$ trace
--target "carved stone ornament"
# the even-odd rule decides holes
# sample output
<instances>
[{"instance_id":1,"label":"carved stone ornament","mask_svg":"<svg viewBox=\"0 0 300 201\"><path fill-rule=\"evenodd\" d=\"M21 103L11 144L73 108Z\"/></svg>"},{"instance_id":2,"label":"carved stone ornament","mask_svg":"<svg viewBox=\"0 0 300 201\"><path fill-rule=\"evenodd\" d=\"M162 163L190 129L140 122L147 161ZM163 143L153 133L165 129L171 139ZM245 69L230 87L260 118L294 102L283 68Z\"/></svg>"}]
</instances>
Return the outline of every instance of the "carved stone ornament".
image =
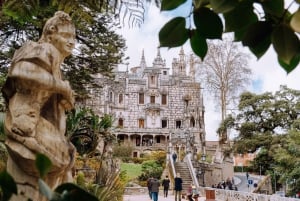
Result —
<instances>
[{"instance_id":1,"label":"carved stone ornament","mask_svg":"<svg viewBox=\"0 0 300 201\"><path fill-rule=\"evenodd\" d=\"M12 60L7 79L2 91L4 97L8 106L5 119L5 130L7 138L5 143L9 154L8 158L7 169L16 181L18 189L18 195L12 197L11 201L27 201L29 197L32 201L43 201L47 199L39 193L38 184L39 175L35 166L36 153L40 153L46 155L52 162L52 168L44 180L52 189L64 182L68 182L72 181L71 169L74 163L75 149L73 145L65 138L66 120L65 111L74 107L74 94L70 86L68 81L62 80L60 67L65 58L71 54L75 44L75 28L68 14L58 10L54 16L47 21L44 27L42 35L38 42L29 41L16 51Z\"/></svg>"}]
</instances>

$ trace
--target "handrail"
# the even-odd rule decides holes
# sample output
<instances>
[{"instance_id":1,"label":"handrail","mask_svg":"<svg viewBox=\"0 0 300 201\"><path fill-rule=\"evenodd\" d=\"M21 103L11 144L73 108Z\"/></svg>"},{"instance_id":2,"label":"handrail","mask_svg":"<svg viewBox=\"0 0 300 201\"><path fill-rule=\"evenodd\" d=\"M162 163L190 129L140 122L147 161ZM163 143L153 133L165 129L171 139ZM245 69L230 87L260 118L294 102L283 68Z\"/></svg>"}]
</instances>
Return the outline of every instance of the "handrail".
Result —
<instances>
[{"instance_id":1,"label":"handrail","mask_svg":"<svg viewBox=\"0 0 300 201\"><path fill-rule=\"evenodd\" d=\"M198 180L195 173L193 165L191 159L191 153L188 153L185 158L186 161L191 175L193 182L197 189L199 188L199 185Z\"/></svg>"},{"instance_id":2,"label":"handrail","mask_svg":"<svg viewBox=\"0 0 300 201\"><path fill-rule=\"evenodd\" d=\"M175 179L176 175L176 170L175 169L173 157L172 158L171 154L168 154L168 158L170 162L173 176Z\"/></svg>"}]
</instances>

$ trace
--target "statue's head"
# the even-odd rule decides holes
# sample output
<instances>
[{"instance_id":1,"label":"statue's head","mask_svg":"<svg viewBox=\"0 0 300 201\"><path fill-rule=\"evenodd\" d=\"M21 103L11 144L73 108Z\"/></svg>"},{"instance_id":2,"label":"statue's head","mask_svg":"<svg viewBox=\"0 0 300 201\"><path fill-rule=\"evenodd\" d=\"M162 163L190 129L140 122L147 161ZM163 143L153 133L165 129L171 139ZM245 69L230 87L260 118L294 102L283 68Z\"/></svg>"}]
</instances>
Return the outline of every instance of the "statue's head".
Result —
<instances>
[{"instance_id":1,"label":"statue's head","mask_svg":"<svg viewBox=\"0 0 300 201\"><path fill-rule=\"evenodd\" d=\"M44 26L42 36L39 42L45 42L50 43L56 47L61 53L64 57L70 55L75 45L75 27L69 15L62 11L59 11L55 13L55 14L52 18L48 19L45 25Z\"/></svg>"}]
</instances>

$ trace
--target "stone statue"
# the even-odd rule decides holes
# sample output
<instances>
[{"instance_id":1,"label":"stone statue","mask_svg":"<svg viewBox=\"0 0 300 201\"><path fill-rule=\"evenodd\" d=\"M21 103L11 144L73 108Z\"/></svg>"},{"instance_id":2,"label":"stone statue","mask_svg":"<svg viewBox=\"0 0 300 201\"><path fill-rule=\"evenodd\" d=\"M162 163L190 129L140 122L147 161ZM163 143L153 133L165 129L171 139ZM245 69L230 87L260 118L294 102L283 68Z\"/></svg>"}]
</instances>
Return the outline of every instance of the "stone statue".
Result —
<instances>
[{"instance_id":1,"label":"stone statue","mask_svg":"<svg viewBox=\"0 0 300 201\"><path fill-rule=\"evenodd\" d=\"M42 35L38 42L29 41L16 51L12 60L7 79L2 91L4 97L8 105L8 109L5 119L5 130L7 138L5 143L9 154L7 166L7 170L14 178L18 187L18 196L14 196L11 201L25 201L29 198L35 201L47 200L39 193L38 184L38 180L39 176L35 164L36 153L41 153L47 156L52 162L52 168L44 180L52 189L63 182L68 182L72 181L71 169L74 163L75 147L65 138L66 120L65 111L74 107L74 94L70 86L68 81L62 80L60 66L66 57L70 55L75 45L75 28L68 14L58 10L54 16L47 21L44 27Z\"/></svg>"}]
</instances>

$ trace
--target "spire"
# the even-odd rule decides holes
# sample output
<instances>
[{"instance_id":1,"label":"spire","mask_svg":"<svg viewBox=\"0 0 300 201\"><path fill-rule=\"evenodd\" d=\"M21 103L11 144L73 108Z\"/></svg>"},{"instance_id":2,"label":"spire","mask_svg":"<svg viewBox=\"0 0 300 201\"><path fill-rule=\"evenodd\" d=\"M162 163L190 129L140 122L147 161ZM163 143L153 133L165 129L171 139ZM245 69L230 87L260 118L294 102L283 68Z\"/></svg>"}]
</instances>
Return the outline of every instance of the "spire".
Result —
<instances>
[{"instance_id":1,"label":"spire","mask_svg":"<svg viewBox=\"0 0 300 201\"><path fill-rule=\"evenodd\" d=\"M160 49L161 48L158 48L157 57L157 58L161 58Z\"/></svg>"},{"instance_id":2,"label":"spire","mask_svg":"<svg viewBox=\"0 0 300 201\"><path fill-rule=\"evenodd\" d=\"M165 65L166 65L164 60L162 58L160 52L160 48L158 48L157 56L156 57L153 62L153 66L156 67L165 67Z\"/></svg>"},{"instance_id":3,"label":"spire","mask_svg":"<svg viewBox=\"0 0 300 201\"><path fill-rule=\"evenodd\" d=\"M182 46L181 45L180 54L179 52L180 60L183 61L184 59L184 55L185 57L184 51Z\"/></svg>"},{"instance_id":4,"label":"spire","mask_svg":"<svg viewBox=\"0 0 300 201\"><path fill-rule=\"evenodd\" d=\"M142 51L142 55L140 65L141 68L143 69L147 67L144 54L144 48Z\"/></svg>"},{"instance_id":5,"label":"spire","mask_svg":"<svg viewBox=\"0 0 300 201\"><path fill-rule=\"evenodd\" d=\"M195 69L194 65L195 63L194 58L192 53L190 56L190 64L189 75L194 83L195 80Z\"/></svg>"}]
</instances>

